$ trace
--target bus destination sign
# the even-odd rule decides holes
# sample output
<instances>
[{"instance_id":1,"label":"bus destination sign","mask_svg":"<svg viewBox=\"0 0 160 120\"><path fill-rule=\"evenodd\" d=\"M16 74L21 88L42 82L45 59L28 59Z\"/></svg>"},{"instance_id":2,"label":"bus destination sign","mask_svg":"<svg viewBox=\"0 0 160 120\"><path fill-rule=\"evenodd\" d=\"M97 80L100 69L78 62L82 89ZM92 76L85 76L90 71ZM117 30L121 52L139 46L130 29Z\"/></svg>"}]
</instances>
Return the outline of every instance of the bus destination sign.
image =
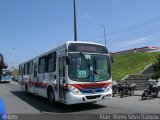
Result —
<instances>
[{"instance_id":1,"label":"bus destination sign","mask_svg":"<svg viewBox=\"0 0 160 120\"><path fill-rule=\"evenodd\" d=\"M88 52L97 53L108 54L108 51L106 47L104 46L97 45L91 44L83 44L85 43L81 44L83 43L75 44L77 43L72 43L70 44L68 50L69 48L69 52Z\"/></svg>"},{"instance_id":2,"label":"bus destination sign","mask_svg":"<svg viewBox=\"0 0 160 120\"><path fill-rule=\"evenodd\" d=\"M96 47L88 46L76 46L76 48L78 51L82 51L95 52L97 51L97 48Z\"/></svg>"}]
</instances>

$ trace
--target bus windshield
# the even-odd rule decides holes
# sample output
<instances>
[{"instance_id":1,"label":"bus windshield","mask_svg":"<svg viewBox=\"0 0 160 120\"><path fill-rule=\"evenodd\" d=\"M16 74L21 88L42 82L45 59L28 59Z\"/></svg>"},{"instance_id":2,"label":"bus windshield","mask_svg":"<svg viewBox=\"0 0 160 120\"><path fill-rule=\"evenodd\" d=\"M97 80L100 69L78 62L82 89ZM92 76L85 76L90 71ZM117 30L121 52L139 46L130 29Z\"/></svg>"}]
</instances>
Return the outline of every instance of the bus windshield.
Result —
<instances>
[{"instance_id":1,"label":"bus windshield","mask_svg":"<svg viewBox=\"0 0 160 120\"><path fill-rule=\"evenodd\" d=\"M110 60L108 55L97 54L79 53L71 53L69 54L71 63L68 67L68 70L69 78L74 81L85 82L97 82L109 80L111 77Z\"/></svg>"}]
</instances>

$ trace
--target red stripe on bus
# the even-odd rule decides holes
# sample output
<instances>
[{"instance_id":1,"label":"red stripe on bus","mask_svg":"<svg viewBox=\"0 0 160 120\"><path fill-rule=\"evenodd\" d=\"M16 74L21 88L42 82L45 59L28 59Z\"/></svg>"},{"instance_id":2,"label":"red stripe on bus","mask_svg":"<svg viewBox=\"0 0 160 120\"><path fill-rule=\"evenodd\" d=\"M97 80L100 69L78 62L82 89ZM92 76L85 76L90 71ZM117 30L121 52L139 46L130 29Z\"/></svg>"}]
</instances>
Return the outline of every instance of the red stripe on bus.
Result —
<instances>
[{"instance_id":1,"label":"red stripe on bus","mask_svg":"<svg viewBox=\"0 0 160 120\"><path fill-rule=\"evenodd\" d=\"M111 83L112 82L107 82L105 83L97 83L83 84L73 84L71 85L77 88L80 89L95 88L104 88L108 87Z\"/></svg>"},{"instance_id":2,"label":"red stripe on bus","mask_svg":"<svg viewBox=\"0 0 160 120\"><path fill-rule=\"evenodd\" d=\"M40 82L33 82L29 81L28 84L33 85L39 87L47 87L48 85L48 83Z\"/></svg>"}]
</instances>

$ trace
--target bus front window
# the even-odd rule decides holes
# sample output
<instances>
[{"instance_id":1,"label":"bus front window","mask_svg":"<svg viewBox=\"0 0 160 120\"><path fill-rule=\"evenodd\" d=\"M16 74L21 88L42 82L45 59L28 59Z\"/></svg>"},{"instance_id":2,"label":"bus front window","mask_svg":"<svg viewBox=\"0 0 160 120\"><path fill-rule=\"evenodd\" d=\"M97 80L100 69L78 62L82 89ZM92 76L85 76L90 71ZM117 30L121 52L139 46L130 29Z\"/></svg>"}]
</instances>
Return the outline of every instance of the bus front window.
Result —
<instances>
[{"instance_id":1,"label":"bus front window","mask_svg":"<svg viewBox=\"0 0 160 120\"><path fill-rule=\"evenodd\" d=\"M111 77L110 60L108 55L92 54L91 54L73 53L69 55L71 59L71 63L68 67L68 70L69 78L74 81L85 82L96 82L109 80Z\"/></svg>"}]
</instances>

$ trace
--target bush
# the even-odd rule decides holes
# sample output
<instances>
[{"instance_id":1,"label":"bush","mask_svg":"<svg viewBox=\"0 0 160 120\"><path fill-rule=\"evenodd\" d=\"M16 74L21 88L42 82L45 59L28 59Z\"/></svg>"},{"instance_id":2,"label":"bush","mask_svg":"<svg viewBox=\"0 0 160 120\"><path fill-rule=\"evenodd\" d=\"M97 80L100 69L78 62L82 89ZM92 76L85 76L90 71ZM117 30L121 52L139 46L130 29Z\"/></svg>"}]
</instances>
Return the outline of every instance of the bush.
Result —
<instances>
[{"instance_id":1,"label":"bush","mask_svg":"<svg viewBox=\"0 0 160 120\"><path fill-rule=\"evenodd\" d=\"M158 55L156 59L156 61L154 65L154 68L155 74L152 75L152 79L156 79L160 78L160 55Z\"/></svg>"},{"instance_id":2,"label":"bush","mask_svg":"<svg viewBox=\"0 0 160 120\"><path fill-rule=\"evenodd\" d=\"M155 74L153 74L151 78L153 79L157 79L160 78L160 71L156 72Z\"/></svg>"}]
</instances>

